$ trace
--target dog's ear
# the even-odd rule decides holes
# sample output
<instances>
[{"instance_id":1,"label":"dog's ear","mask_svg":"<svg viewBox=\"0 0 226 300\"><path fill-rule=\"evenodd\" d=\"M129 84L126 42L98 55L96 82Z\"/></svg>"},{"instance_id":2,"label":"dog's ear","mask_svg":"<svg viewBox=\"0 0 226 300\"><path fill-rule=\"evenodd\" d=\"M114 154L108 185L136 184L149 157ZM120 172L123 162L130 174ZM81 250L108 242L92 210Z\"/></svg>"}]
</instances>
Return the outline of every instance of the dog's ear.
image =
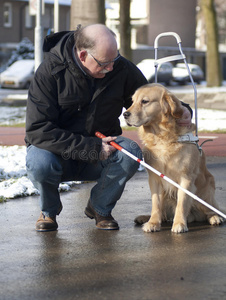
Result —
<instances>
[{"instance_id":1,"label":"dog's ear","mask_svg":"<svg viewBox=\"0 0 226 300\"><path fill-rule=\"evenodd\" d=\"M179 99L174 95L165 91L165 93L163 93L160 103L162 110L165 115L171 115L175 118L181 118L183 114L182 104L181 103Z\"/></svg>"}]
</instances>

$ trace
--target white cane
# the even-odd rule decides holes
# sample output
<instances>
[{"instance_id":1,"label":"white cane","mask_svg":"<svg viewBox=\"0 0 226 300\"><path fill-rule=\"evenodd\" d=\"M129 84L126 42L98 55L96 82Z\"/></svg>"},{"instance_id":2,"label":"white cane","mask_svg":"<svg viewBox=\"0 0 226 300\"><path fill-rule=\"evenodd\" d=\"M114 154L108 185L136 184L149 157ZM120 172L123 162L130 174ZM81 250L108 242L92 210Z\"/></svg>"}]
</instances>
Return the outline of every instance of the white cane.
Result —
<instances>
[{"instance_id":1,"label":"white cane","mask_svg":"<svg viewBox=\"0 0 226 300\"><path fill-rule=\"evenodd\" d=\"M119 145L113 141L109 143L111 144L110 145L114 147L118 150L122 152L134 160L138 162L145 167L153 172L157 175L173 185L184 192L195 200L199 202L210 209L217 213L219 215L226 219L226 215L214 207L210 205L200 198L198 197L194 194L182 187L178 184L166 176L149 165L142 160L132 154ZM99 132L96 132L95 135L100 138L105 138L106 136Z\"/></svg>"}]
</instances>

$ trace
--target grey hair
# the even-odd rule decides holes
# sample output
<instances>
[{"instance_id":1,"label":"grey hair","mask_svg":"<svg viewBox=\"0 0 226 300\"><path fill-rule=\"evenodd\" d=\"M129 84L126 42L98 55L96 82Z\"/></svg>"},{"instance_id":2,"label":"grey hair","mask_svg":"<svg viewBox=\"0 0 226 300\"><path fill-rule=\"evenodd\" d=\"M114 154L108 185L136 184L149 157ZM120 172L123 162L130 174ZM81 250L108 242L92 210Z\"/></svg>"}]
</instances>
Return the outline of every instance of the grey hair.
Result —
<instances>
[{"instance_id":1,"label":"grey hair","mask_svg":"<svg viewBox=\"0 0 226 300\"><path fill-rule=\"evenodd\" d=\"M76 49L79 50L84 49L93 50L95 47L96 43L95 39L92 38L88 36L85 32L85 29L90 25L83 27L80 23L77 27L77 29L74 34L75 46ZM110 29L106 27L113 36L116 37L115 33Z\"/></svg>"},{"instance_id":2,"label":"grey hair","mask_svg":"<svg viewBox=\"0 0 226 300\"><path fill-rule=\"evenodd\" d=\"M84 32L84 29L87 27L81 27L83 26L79 25L78 24L77 29L74 34L75 44L75 48L79 50L84 49L93 49L95 46L95 40L87 36Z\"/></svg>"}]
</instances>

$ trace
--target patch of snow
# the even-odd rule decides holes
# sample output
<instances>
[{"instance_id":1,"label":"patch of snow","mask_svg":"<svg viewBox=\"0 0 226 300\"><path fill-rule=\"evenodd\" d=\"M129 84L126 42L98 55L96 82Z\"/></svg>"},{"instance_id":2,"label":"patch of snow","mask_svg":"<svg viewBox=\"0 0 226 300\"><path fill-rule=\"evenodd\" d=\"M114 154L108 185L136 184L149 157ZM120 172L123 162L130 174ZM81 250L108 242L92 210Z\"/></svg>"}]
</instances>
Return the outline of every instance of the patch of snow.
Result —
<instances>
[{"instance_id":1,"label":"patch of snow","mask_svg":"<svg viewBox=\"0 0 226 300\"><path fill-rule=\"evenodd\" d=\"M226 81L224 81L222 82L222 86L218 87L209 87L205 86L207 85L206 81L202 81L200 85L196 85L197 93L197 94L202 93L217 93L226 92ZM175 93L181 93L185 94L190 93L194 93L194 88L192 84L193 83L187 83L186 87L181 88L181 86L176 85L178 84L174 84L169 88Z\"/></svg>"},{"instance_id":2,"label":"patch of snow","mask_svg":"<svg viewBox=\"0 0 226 300\"><path fill-rule=\"evenodd\" d=\"M27 94L15 94L17 95L13 94L8 94L10 95L7 95L6 99L15 100L27 100L28 96Z\"/></svg>"},{"instance_id":3,"label":"patch of snow","mask_svg":"<svg viewBox=\"0 0 226 300\"><path fill-rule=\"evenodd\" d=\"M24 146L13 146L9 147L5 146L1 146L3 147L0 147L0 181L12 178L18 178L26 175L25 164L26 151L26 147Z\"/></svg>"},{"instance_id":4,"label":"patch of snow","mask_svg":"<svg viewBox=\"0 0 226 300\"><path fill-rule=\"evenodd\" d=\"M206 130L209 131L222 130L226 130L226 111L219 110L199 109L198 110L198 130L202 131Z\"/></svg>"},{"instance_id":5,"label":"patch of snow","mask_svg":"<svg viewBox=\"0 0 226 300\"><path fill-rule=\"evenodd\" d=\"M7 180L5 180L2 182L0 182L0 198L9 199L15 198L18 197L23 197L31 195L38 194L38 193L37 189L35 189L32 183L27 177L23 176L21 177L16 179L12 178Z\"/></svg>"},{"instance_id":6,"label":"patch of snow","mask_svg":"<svg viewBox=\"0 0 226 300\"><path fill-rule=\"evenodd\" d=\"M0 199L10 199L19 197L23 197L33 195L38 195L39 193L37 189L33 185L31 181L27 178L26 163L26 146L0 146ZM60 183L59 190L60 192L64 191L68 191L76 184L81 184L81 181L72 181L68 182Z\"/></svg>"},{"instance_id":7,"label":"patch of snow","mask_svg":"<svg viewBox=\"0 0 226 300\"><path fill-rule=\"evenodd\" d=\"M1 105L0 114L0 126L5 125L15 125L21 123L25 123L26 111L26 107L21 106L21 107L2 106Z\"/></svg>"}]
</instances>

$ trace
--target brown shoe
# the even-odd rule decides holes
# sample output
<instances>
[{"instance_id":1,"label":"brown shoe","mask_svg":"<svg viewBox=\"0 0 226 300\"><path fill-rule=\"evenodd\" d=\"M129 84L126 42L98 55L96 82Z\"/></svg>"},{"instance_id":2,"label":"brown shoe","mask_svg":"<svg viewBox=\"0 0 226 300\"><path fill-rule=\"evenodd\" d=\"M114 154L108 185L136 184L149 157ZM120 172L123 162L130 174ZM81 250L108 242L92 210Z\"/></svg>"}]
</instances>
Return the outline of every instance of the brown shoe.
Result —
<instances>
[{"instance_id":1,"label":"brown shoe","mask_svg":"<svg viewBox=\"0 0 226 300\"><path fill-rule=\"evenodd\" d=\"M43 214L43 212L41 212L40 216L36 223L36 231L46 232L47 231L53 231L57 230L58 226L57 222L56 221L56 216L52 217L48 217ZM58 212L57 215L59 215L63 207L62 208L62 204L61 204Z\"/></svg>"},{"instance_id":2,"label":"brown shoe","mask_svg":"<svg viewBox=\"0 0 226 300\"><path fill-rule=\"evenodd\" d=\"M36 231L43 231L41 232L49 231L53 231L57 230L58 226L57 222L56 221L56 216L54 217L48 217L46 216L41 212L40 216L36 223Z\"/></svg>"},{"instance_id":3,"label":"brown shoe","mask_svg":"<svg viewBox=\"0 0 226 300\"><path fill-rule=\"evenodd\" d=\"M94 210L89 201L85 210L85 215L91 219L95 219L96 221L96 226L98 229L107 230L118 230L119 228L117 221L111 216L113 215L106 216L102 216L100 215Z\"/></svg>"}]
</instances>

